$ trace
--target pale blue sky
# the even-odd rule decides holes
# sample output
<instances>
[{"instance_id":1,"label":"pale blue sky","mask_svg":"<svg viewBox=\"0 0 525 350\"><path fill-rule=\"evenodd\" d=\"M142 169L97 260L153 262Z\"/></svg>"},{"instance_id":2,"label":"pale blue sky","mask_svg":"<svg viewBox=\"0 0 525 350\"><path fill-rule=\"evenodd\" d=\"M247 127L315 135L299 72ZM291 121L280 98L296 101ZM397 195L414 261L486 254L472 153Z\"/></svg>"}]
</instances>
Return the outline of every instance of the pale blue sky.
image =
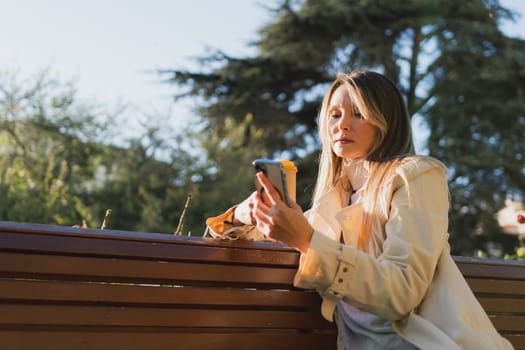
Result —
<instances>
[{"instance_id":1,"label":"pale blue sky","mask_svg":"<svg viewBox=\"0 0 525 350\"><path fill-rule=\"evenodd\" d=\"M274 4L275 0L67 0L0 0L0 71L19 69L22 76L28 76L49 66L54 73L64 80L76 79L79 97L109 105L116 105L119 101L130 104L147 112L157 111L163 113L169 109L173 87L161 83L156 75L145 72L159 68L176 68L191 67L191 57L202 55L208 47L221 49L229 54L241 56L254 53L247 43L257 38L257 30L270 19L270 13L259 4ZM522 17L516 24L509 24L504 29L510 34L525 37L525 18ZM502 0L502 4L525 15L525 0ZM171 113L188 113L184 106L175 106Z\"/></svg>"},{"instance_id":2,"label":"pale blue sky","mask_svg":"<svg viewBox=\"0 0 525 350\"><path fill-rule=\"evenodd\" d=\"M159 68L189 67L191 63L189 58L203 54L207 47L220 48L233 55L249 54L248 42L255 38L256 31L268 18L267 12L259 5L257 0L192 0L188 1L166 0L0 0L0 70L19 68L25 76L48 66L62 78L68 80L75 76L80 96L111 103L119 99L147 109L153 108L158 109L169 101L170 87L159 83L158 77L145 71Z\"/></svg>"}]
</instances>

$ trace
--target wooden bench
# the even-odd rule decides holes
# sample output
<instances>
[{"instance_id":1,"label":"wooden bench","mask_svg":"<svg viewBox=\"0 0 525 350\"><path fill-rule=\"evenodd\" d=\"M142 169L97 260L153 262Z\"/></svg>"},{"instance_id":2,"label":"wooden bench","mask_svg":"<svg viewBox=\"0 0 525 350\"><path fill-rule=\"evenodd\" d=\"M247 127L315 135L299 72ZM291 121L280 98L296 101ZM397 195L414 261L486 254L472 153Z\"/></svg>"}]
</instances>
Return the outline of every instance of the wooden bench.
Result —
<instances>
[{"instance_id":1,"label":"wooden bench","mask_svg":"<svg viewBox=\"0 0 525 350\"><path fill-rule=\"evenodd\" d=\"M151 233L72 228L61 226L0 222L0 338L3 349L25 350L30 349L127 349L335 349L336 333L334 325L322 319L319 309L320 299L317 293L294 288L292 284L299 257L297 252L280 244L265 242L234 242ZM456 261L499 331L512 342L517 349L525 349L525 263L457 257Z\"/></svg>"}]
</instances>

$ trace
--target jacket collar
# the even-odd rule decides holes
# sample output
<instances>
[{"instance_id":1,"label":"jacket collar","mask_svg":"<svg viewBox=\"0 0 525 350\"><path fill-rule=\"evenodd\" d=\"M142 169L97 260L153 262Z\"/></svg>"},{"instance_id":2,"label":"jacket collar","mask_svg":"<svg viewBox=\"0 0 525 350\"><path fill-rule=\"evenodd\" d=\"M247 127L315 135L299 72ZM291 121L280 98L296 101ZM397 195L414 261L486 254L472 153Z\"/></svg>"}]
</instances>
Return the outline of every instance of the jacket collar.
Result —
<instances>
[{"instance_id":1,"label":"jacket collar","mask_svg":"<svg viewBox=\"0 0 525 350\"><path fill-rule=\"evenodd\" d=\"M310 223L316 231L324 234L330 238L336 240L340 241L341 232L344 231L344 237L347 244L356 245L357 236L354 231L358 229L361 223L356 221L361 220L363 208L360 203L346 207L344 200L345 196L341 194L338 190L331 190L322 196L318 202L309 210L307 216Z\"/></svg>"},{"instance_id":2,"label":"jacket collar","mask_svg":"<svg viewBox=\"0 0 525 350\"><path fill-rule=\"evenodd\" d=\"M350 183L353 190L358 191L363 189L370 175L369 170L370 167L368 162L363 159L358 159L356 160L347 160L343 168L347 178Z\"/></svg>"}]
</instances>

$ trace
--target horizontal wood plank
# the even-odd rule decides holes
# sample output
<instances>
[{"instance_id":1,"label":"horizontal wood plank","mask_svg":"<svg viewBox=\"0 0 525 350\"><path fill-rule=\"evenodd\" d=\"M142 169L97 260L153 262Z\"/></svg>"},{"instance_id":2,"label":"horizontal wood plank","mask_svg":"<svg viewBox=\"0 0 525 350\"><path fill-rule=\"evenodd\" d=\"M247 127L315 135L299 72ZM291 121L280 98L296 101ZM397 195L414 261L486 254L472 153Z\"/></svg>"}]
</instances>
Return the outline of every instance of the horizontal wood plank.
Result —
<instances>
[{"instance_id":1,"label":"horizontal wood plank","mask_svg":"<svg viewBox=\"0 0 525 350\"><path fill-rule=\"evenodd\" d=\"M508 261L492 259L480 259L464 257L453 257L463 275L467 278L479 277L484 278L488 278L496 280L514 280L525 281L525 265L523 262L515 261Z\"/></svg>"},{"instance_id":2,"label":"horizontal wood plank","mask_svg":"<svg viewBox=\"0 0 525 350\"><path fill-rule=\"evenodd\" d=\"M509 315L499 315L497 316L491 316L490 318L492 322L498 331L504 333L525 335L525 315L515 315L517 316Z\"/></svg>"},{"instance_id":3,"label":"horizontal wood plank","mask_svg":"<svg viewBox=\"0 0 525 350\"><path fill-rule=\"evenodd\" d=\"M332 324L323 319L318 311L306 312L286 311L248 310L222 310L195 308L165 308L110 306L88 306L48 305L32 305L18 304L10 305L0 304L0 326L33 325L60 326L66 327L71 326L123 326L146 327L170 327L185 328L200 327L207 328L214 327L248 329L254 328L277 329L314 329L333 328Z\"/></svg>"},{"instance_id":4,"label":"horizontal wood plank","mask_svg":"<svg viewBox=\"0 0 525 350\"><path fill-rule=\"evenodd\" d=\"M0 338L5 349L30 350L41 350L45 349L62 350L90 350L94 349L101 350L113 350L117 349L136 350L171 350L175 349L194 350L249 350L297 350L336 349L335 338L333 334L292 334L285 332L208 333L204 332L187 332L183 333L170 331L163 332L155 331L114 332L85 330L87 331L33 331L29 332L19 331L0 331Z\"/></svg>"},{"instance_id":5,"label":"horizontal wood plank","mask_svg":"<svg viewBox=\"0 0 525 350\"><path fill-rule=\"evenodd\" d=\"M120 305L133 304L166 306L197 305L222 307L227 306L269 308L286 308L319 309L321 300L319 295L314 291L263 290L236 288L222 288L176 287L161 285L131 285L102 283L84 283L48 281L6 280L0 280L0 300L7 300L12 303L62 303L86 305L97 304L107 304Z\"/></svg>"},{"instance_id":6,"label":"horizontal wood plank","mask_svg":"<svg viewBox=\"0 0 525 350\"><path fill-rule=\"evenodd\" d=\"M262 285L272 286L291 285L296 271L292 268L284 268L249 266L225 264L189 263L169 263L162 261L141 260L72 256L43 255L23 253L8 253L2 252L0 256L0 277L13 277L33 279L51 279L97 281L149 283L162 283L173 284L190 282L199 283L220 283L224 284L235 283L250 286Z\"/></svg>"},{"instance_id":7,"label":"horizontal wood plank","mask_svg":"<svg viewBox=\"0 0 525 350\"><path fill-rule=\"evenodd\" d=\"M505 296L517 296L525 298L525 281L517 280L503 280L499 279L497 280L489 278L468 278L467 281L470 287L475 293L480 294L491 294Z\"/></svg>"},{"instance_id":8,"label":"horizontal wood plank","mask_svg":"<svg viewBox=\"0 0 525 350\"><path fill-rule=\"evenodd\" d=\"M488 314L522 314L525 318L525 299L516 297L499 298L477 297L480 303Z\"/></svg>"},{"instance_id":9,"label":"horizontal wood plank","mask_svg":"<svg viewBox=\"0 0 525 350\"><path fill-rule=\"evenodd\" d=\"M513 346L514 346L515 350L525 350L525 335L505 335L505 338L510 341Z\"/></svg>"},{"instance_id":10,"label":"horizontal wood plank","mask_svg":"<svg viewBox=\"0 0 525 350\"><path fill-rule=\"evenodd\" d=\"M160 235L166 237L141 237L141 240L125 240L118 236L103 236L94 234L90 235L68 236L45 234L0 232L0 250L7 251L28 251L45 254L56 254L132 258L139 258L151 260L212 262L217 261L225 261L236 264L260 265L297 266L299 257L298 253L288 248L275 249L275 243L265 242L251 242L256 244L249 246L245 243L240 246L233 245L231 241L225 241L220 245L216 244L222 241L196 240L187 241L178 236Z\"/></svg>"}]
</instances>

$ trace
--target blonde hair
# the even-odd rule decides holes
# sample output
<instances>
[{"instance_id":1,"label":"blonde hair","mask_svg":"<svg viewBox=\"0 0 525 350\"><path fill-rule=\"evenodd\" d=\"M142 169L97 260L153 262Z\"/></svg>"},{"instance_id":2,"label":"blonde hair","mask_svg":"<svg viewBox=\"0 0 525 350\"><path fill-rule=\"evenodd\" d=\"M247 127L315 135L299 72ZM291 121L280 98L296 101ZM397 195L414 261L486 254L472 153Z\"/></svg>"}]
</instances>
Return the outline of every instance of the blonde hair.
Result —
<instances>
[{"instance_id":1,"label":"blonde hair","mask_svg":"<svg viewBox=\"0 0 525 350\"><path fill-rule=\"evenodd\" d=\"M332 83L324 97L318 119L319 133L322 146L318 175L313 197L313 203L318 202L322 195L331 190L338 189L343 195L348 193L350 184L346 174L343 170L343 159L335 154L332 149L332 143L328 125L328 110L331 98L337 88L344 85L353 103L367 122L376 127L377 131L375 141L366 158L370 172L370 177L367 183L362 200L364 208L364 223L360 231L358 248L364 251L368 251L368 244L371 236L373 217L380 215L387 215L388 203L382 203L388 196L384 184L393 177L402 159L413 152L409 114L402 96L400 92L393 82L383 75L375 72L367 71L353 71L349 73L340 73Z\"/></svg>"}]
</instances>

